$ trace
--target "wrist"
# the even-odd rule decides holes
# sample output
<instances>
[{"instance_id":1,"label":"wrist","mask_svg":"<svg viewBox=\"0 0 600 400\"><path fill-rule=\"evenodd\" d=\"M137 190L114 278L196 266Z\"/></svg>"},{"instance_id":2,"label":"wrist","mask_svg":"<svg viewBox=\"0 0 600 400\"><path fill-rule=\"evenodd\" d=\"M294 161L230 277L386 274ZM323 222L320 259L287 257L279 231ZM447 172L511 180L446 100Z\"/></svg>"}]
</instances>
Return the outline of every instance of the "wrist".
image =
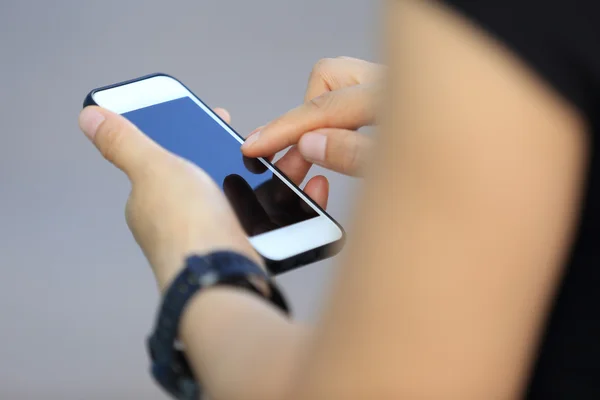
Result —
<instances>
[{"instance_id":1,"label":"wrist","mask_svg":"<svg viewBox=\"0 0 600 400\"><path fill-rule=\"evenodd\" d=\"M232 372L241 378L246 374L242 371L252 370L252 362L258 362L262 355L254 346L259 344L259 340L268 343L281 334L257 323L263 314L273 318L279 326L290 326L289 320L285 317L288 310L286 303L278 289L254 261L236 251L215 251L205 255L190 255L185 262L185 269L178 274L165 292L154 329L148 340L149 351L152 361L152 374L162 387L175 396L196 396L204 390L202 386L215 388L217 394L222 391ZM266 294L252 282L252 277L266 284ZM231 356L239 352L244 364L230 362ZM248 335L255 337L241 346L241 339ZM184 343L184 350L176 348L177 337ZM202 377L202 385L198 384L197 377ZM254 354L248 359L248 352Z\"/></svg>"},{"instance_id":2,"label":"wrist","mask_svg":"<svg viewBox=\"0 0 600 400\"><path fill-rule=\"evenodd\" d=\"M162 259L150 261L159 291L163 293L175 278L182 270L185 266L186 260L190 255L203 255L212 253L212 252L225 250L235 252L248 258L257 264L261 268L266 271L266 266L263 259L254 249L246 239L245 241L231 242L230 244L218 247L209 248L188 247L188 251L178 251L168 255L164 255Z\"/></svg>"},{"instance_id":3,"label":"wrist","mask_svg":"<svg viewBox=\"0 0 600 400\"><path fill-rule=\"evenodd\" d=\"M182 317L180 327L180 337L186 350L186 354L197 376L201 376L206 392L216 398L239 399L281 399L287 392L305 351L311 331L295 324L282 312L257 296L241 290L225 287L213 287L192 299Z\"/></svg>"},{"instance_id":4,"label":"wrist","mask_svg":"<svg viewBox=\"0 0 600 400\"><path fill-rule=\"evenodd\" d=\"M233 329L229 324L236 324L241 320L247 320L247 305L265 307L271 312L278 308L282 311L276 314L279 319L288 314L288 307L282 295L266 273L253 261L238 251L224 250L217 250L205 255L191 254L185 259L185 268L176 275L165 291L157 316L155 326L147 341L149 354L152 361L152 375L163 388L177 398L196 398L204 392L203 386L197 381L200 375L205 382L205 376L210 377L210 369L207 376L203 371L204 360L214 358L217 363L228 348L233 351L237 346L237 338L230 337L230 332L239 331L239 327ZM199 305L215 299L219 294L224 295L217 306L199 307ZM215 358L210 356L213 346L221 346L220 357ZM253 283L254 278L267 285L265 293ZM178 337L185 345L184 349L177 348ZM203 362L200 366L193 359L199 359L201 353ZM205 337L206 332L216 328L216 332ZM210 341L210 337L218 338L219 342ZM234 299L234 306L228 305ZM233 289L224 292L223 288ZM192 331L194 335L185 334ZM164 282L162 277L159 282Z\"/></svg>"}]
</instances>

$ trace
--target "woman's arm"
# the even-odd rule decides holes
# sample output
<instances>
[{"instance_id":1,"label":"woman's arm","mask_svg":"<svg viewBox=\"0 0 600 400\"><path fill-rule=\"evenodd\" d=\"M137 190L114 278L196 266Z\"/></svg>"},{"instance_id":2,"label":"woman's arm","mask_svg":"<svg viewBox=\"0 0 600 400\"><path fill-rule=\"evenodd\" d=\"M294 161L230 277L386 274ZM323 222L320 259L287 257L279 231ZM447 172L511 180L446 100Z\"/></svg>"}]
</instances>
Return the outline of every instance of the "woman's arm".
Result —
<instances>
[{"instance_id":1,"label":"woman's arm","mask_svg":"<svg viewBox=\"0 0 600 400\"><path fill-rule=\"evenodd\" d=\"M313 334L290 322L268 305L248 294L218 287L194 298L182 320L182 336L190 361L212 398L228 400L256 399L349 400L361 398L452 398L471 399L516 397L523 386L541 328L575 225L587 156L585 129L579 115L510 54L454 14L425 1L395 1L387 2L387 51L390 77L382 127L344 260L324 314ZM105 157L127 173L133 183L127 217L136 239L148 257L161 287L166 285L188 254L231 248L258 260L218 188L200 171L166 153L119 116L93 108L82 113L81 126Z\"/></svg>"},{"instance_id":2,"label":"woman's arm","mask_svg":"<svg viewBox=\"0 0 600 400\"><path fill-rule=\"evenodd\" d=\"M503 48L452 13L427 2L401 1L388 3L387 50L390 67L390 83L383 126L347 252L327 308L311 342L267 307L214 293L212 318L208 296L200 296L197 303L204 302L206 312L186 317L187 345L195 349L196 366L205 365L207 371L229 357L240 357L248 348L268 358L270 353L297 354L287 359L301 364L282 368L289 373L294 370L293 398L313 400L339 398L516 398L526 379L539 334L569 243L576 218L587 154L584 127L577 113ZM220 340L215 328L225 309L233 328L227 331L239 342L237 351L200 351Z\"/></svg>"},{"instance_id":3,"label":"woman's arm","mask_svg":"<svg viewBox=\"0 0 600 400\"><path fill-rule=\"evenodd\" d=\"M587 139L581 118L569 105L509 53L452 12L427 1L391 1L387 13L387 51L390 68L390 80L382 133L379 139L347 255L330 302L318 328L304 376L298 382L299 399L364 398L425 398L496 399L517 397L525 382L539 335L576 223L587 155Z\"/></svg>"}]
</instances>

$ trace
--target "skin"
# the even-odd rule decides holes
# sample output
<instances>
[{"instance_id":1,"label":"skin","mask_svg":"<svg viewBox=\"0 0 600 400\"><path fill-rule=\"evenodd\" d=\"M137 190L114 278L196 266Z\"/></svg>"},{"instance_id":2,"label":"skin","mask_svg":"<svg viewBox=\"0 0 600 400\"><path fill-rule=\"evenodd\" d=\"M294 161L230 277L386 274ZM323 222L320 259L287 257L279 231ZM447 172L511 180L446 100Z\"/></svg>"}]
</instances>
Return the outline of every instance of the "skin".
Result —
<instances>
[{"instance_id":1,"label":"skin","mask_svg":"<svg viewBox=\"0 0 600 400\"><path fill-rule=\"evenodd\" d=\"M290 150L279 162L279 166L285 172L303 179L313 163L335 171L350 175L360 175L364 160L371 147L370 140L356 131L362 127L374 124L376 119L378 88L385 70L383 66L347 56L320 60L312 69L303 104L285 114L264 127L259 128L250 134L242 149L245 155L249 157L268 156L289 146ZM316 158L311 144L319 137L326 137L327 147Z\"/></svg>"},{"instance_id":2,"label":"skin","mask_svg":"<svg viewBox=\"0 0 600 400\"><path fill-rule=\"evenodd\" d=\"M310 132L326 130L326 157L319 162L336 170L365 174L365 185L358 202L351 238L321 319L313 328L301 327L258 298L235 289L215 288L193 298L179 328L190 362L213 400L268 399L314 400L379 398L408 399L513 399L522 395L538 340L577 222L588 151L585 123L577 112L508 51L452 11L426 2L407 1L386 2L386 47L388 74L381 108L368 101L359 79L348 85L346 63L337 62L333 78L309 87L306 103L265 127L244 153L249 156L268 156L294 144L285 161L301 181L314 159L303 156L303 142ZM150 262L160 289L166 286L189 253L204 253L223 248L234 249L262 262L247 241L223 194L204 172L158 147L124 119L98 107L83 110L79 124L106 158L129 175L133 190L126 209L129 226ZM376 119L380 123L378 140L371 145L352 130ZM343 143L357 154L345 155Z\"/></svg>"}]
</instances>

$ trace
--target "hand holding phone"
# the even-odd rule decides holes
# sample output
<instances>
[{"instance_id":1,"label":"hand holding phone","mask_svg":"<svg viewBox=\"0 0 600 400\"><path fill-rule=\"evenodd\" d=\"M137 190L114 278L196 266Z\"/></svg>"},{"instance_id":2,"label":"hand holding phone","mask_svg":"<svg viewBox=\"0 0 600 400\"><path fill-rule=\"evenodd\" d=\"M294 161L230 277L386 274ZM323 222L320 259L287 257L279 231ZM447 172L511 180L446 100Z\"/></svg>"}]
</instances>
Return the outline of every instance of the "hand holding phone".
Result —
<instances>
[{"instance_id":1,"label":"hand holding phone","mask_svg":"<svg viewBox=\"0 0 600 400\"><path fill-rule=\"evenodd\" d=\"M128 175L132 188L126 209L126 216L129 227L151 266L161 290L166 287L184 264L185 258L191 254L204 254L218 250L229 249L245 255L264 267L264 263L249 242L221 190L205 172L191 163L164 150L123 117L98 107L88 107L80 114L80 125L85 134L90 138L105 158Z\"/></svg>"},{"instance_id":2,"label":"hand holding phone","mask_svg":"<svg viewBox=\"0 0 600 400\"><path fill-rule=\"evenodd\" d=\"M184 159L202 168L200 175L209 177L225 194L254 249L261 255L272 272L279 273L332 255L340 249L344 238L343 230L332 218L270 163L263 159L248 159L243 156L240 149L242 138L189 90L174 78L163 75L153 75L95 90L88 95L84 105L98 105L122 115L142 130L153 147L166 149L173 158ZM163 191L171 190L168 183L155 176L157 186L164 186ZM212 221L214 230L220 230L218 221ZM154 159L150 157L146 163L150 169ZM214 198L225 198L222 193ZM196 207L206 207L202 203Z\"/></svg>"}]
</instances>

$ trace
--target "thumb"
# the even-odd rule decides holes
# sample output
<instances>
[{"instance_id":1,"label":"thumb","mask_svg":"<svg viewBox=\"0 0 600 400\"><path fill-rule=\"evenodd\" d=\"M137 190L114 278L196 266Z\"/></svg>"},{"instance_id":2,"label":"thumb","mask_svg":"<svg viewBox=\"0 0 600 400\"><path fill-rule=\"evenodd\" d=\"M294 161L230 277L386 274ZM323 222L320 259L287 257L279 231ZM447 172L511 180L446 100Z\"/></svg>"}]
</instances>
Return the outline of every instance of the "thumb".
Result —
<instances>
[{"instance_id":1,"label":"thumb","mask_svg":"<svg viewBox=\"0 0 600 400\"><path fill-rule=\"evenodd\" d=\"M306 134L301 137L298 144L298 149L305 159L313 163L324 167L347 175L360 176L362 172L367 157L371 147L371 140L358 132L344 129L321 129Z\"/></svg>"},{"instance_id":2,"label":"thumb","mask_svg":"<svg viewBox=\"0 0 600 400\"><path fill-rule=\"evenodd\" d=\"M86 108L80 113L79 120L80 128L99 150L103 157L125 173L133 180L135 176L145 173L146 169L155 164L158 159L167 153L129 121L120 115L96 106L91 106Z\"/></svg>"}]
</instances>

